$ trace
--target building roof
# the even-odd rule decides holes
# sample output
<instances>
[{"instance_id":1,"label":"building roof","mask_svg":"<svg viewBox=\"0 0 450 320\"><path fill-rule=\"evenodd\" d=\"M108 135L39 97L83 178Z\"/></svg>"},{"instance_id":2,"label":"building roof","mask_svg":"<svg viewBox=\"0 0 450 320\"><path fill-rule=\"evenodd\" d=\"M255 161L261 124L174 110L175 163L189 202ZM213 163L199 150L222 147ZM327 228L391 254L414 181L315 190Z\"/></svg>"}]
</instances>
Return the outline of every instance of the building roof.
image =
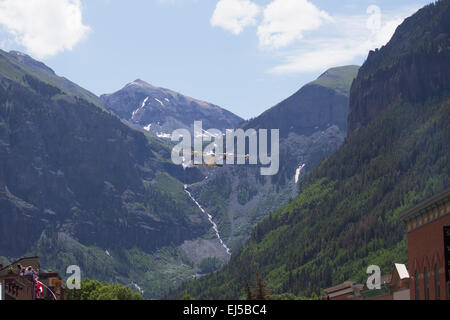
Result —
<instances>
[{"instance_id":1,"label":"building roof","mask_svg":"<svg viewBox=\"0 0 450 320\"><path fill-rule=\"evenodd\" d=\"M410 277L407 269L405 264L397 264L396 262L395 267L400 278L400 280L408 279Z\"/></svg>"},{"instance_id":2,"label":"building roof","mask_svg":"<svg viewBox=\"0 0 450 320\"><path fill-rule=\"evenodd\" d=\"M24 257L6 266L3 266L2 270L1 268L0 271L6 270L12 266L16 265L22 262L27 261L33 260L38 262L39 264L39 257ZM24 265L24 267L28 267L26 266Z\"/></svg>"},{"instance_id":3,"label":"building roof","mask_svg":"<svg viewBox=\"0 0 450 320\"><path fill-rule=\"evenodd\" d=\"M12 272L13 273L17 272L17 268L18 264L21 264L23 268L28 268L26 267L30 266L35 270L41 269L40 268L40 262L39 257L26 257L18 260L14 262L7 266L4 266L0 271L0 276L3 276L8 275Z\"/></svg>"},{"instance_id":4,"label":"building roof","mask_svg":"<svg viewBox=\"0 0 450 320\"><path fill-rule=\"evenodd\" d=\"M340 284L333 287L331 287L323 290L328 294L330 294L334 292L344 290L352 287L355 283L356 282L351 281L347 281L345 282Z\"/></svg>"},{"instance_id":5,"label":"building roof","mask_svg":"<svg viewBox=\"0 0 450 320\"><path fill-rule=\"evenodd\" d=\"M328 294L328 297L333 298L338 297L343 295L347 295L348 296L353 294L353 289L350 287L343 290L336 291Z\"/></svg>"}]
</instances>

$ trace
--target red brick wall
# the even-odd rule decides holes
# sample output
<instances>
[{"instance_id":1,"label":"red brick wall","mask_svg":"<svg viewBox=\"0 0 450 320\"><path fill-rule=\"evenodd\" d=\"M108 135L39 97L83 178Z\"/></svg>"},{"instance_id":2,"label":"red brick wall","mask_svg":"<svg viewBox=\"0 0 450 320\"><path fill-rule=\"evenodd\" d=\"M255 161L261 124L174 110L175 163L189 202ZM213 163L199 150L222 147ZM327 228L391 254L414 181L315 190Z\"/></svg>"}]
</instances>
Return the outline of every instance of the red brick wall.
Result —
<instances>
[{"instance_id":1,"label":"red brick wall","mask_svg":"<svg viewBox=\"0 0 450 320\"><path fill-rule=\"evenodd\" d=\"M408 251L409 269L411 280L410 286L411 292L411 300L414 300L416 296L415 287L415 275L417 270L419 281L419 291L421 300L425 300L425 291L424 270L426 267L428 271L429 295L429 300L436 300L435 273L435 266L439 266L440 299L443 300L447 298L445 272L444 249L444 243L443 226L450 226L450 215L446 215L438 220L432 222L408 233Z\"/></svg>"}]
</instances>

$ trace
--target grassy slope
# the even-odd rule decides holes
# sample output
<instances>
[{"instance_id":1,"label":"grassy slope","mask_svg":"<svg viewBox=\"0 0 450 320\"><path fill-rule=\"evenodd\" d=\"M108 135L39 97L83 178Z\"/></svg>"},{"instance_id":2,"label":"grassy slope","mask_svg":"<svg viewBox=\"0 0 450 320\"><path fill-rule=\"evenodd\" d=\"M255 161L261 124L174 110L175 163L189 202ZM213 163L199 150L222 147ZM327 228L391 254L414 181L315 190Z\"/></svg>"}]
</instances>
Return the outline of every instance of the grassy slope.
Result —
<instances>
[{"instance_id":1,"label":"grassy slope","mask_svg":"<svg viewBox=\"0 0 450 320\"><path fill-rule=\"evenodd\" d=\"M201 298L239 298L246 279L252 279L257 271L264 277L269 287L276 293L288 292L308 296L314 292L319 293L320 289L348 279L363 281L365 269L371 264L378 264L384 272L391 272L393 262L406 263L407 259L403 227L399 220L399 214L426 198L449 186L450 118L441 116L450 113L450 99L442 101L427 103L427 107L407 104L393 105L379 119L363 130L337 152L321 164L301 185L302 192L293 202L276 212L256 227L251 238L224 269L215 274L188 284L185 288L191 295Z\"/></svg>"},{"instance_id":2,"label":"grassy slope","mask_svg":"<svg viewBox=\"0 0 450 320\"><path fill-rule=\"evenodd\" d=\"M318 85L332 89L343 94L348 95L352 83L355 78L355 76L358 72L359 66L351 65L347 66L332 68L330 69L320 77L316 80L308 84L314 85L312 84Z\"/></svg>"},{"instance_id":3,"label":"grassy slope","mask_svg":"<svg viewBox=\"0 0 450 320\"><path fill-rule=\"evenodd\" d=\"M1 75L25 86L27 86L27 82L22 79L27 74L31 75L43 82L56 87L68 95L75 96L83 99L106 111L101 101L97 96L64 78L43 69L38 70L34 70L21 63L8 53L0 49L0 67Z\"/></svg>"}]
</instances>

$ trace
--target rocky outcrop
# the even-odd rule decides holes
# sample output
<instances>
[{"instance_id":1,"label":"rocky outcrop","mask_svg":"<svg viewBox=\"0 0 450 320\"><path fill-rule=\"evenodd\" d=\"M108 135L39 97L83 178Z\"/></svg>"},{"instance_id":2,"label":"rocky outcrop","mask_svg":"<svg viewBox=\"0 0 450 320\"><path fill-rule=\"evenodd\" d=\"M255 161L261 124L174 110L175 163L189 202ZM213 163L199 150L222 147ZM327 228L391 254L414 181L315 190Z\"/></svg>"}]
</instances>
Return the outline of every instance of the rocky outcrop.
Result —
<instances>
[{"instance_id":1,"label":"rocky outcrop","mask_svg":"<svg viewBox=\"0 0 450 320\"><path fill-rule=\"evenodd\" d=\"M315 81L303 87L293 95L254 119L242 124L242 128L251 128L280 129L280 137L285 138L291 133L295 133L301 135L310 135L316 132L325 130L331 126L336 125L342 130L346 131L349 106L349 90L351 83L358 71L358 67L354 66L347 66L345 67L330 69ZM348 77L351 80L343 80Z\"/></svg>"},{"instance_id":2,"label":"rocky outcrop","mask_svg":"<svg viewBox=\"0 0 450 320\"><path fill-rule=\"evenodd\" d=\"M137 126L155 135L166 137L171 134L174 130L182 128L189 129L192 133L194 121L203 121L204 129L215 128L223 131L235 128L243 119L226 110L212 104L185 96L176 92L167 89L155 87L139 79L128 84L122 89L112 94L101 95L101 98L106 108L130 124Z\"/></svg>"},{"instance_id":3,"label":"rocky outcrop","mask_svg":"<svg viewBox=\"0 0 450 320\"><path fill-rule=\"evenodd\" d=\"M450 89L450 42L449 38L450 30L450 22L448 18L450 14L450 1L440 1L435 4L431 4L403 22L398 28L389 43L379 50L370 52L366 62L361 68L351 90L350 105L350 111L348 123L348 136L352 137L360 128L367 125L388 107L400 99L404 102L421 103L428 99L444 94Z\"/></svg>"},{"instance_id":4,"label":"rocky outcrop","mask_svg":"<svg viewBox=\"0 0 450 320\"><path fill-rule=\"evenodd\" d=\"M350 86L358 71L358 66L346 66L327 70L316 80L306 85L290 97L268 110L258 117L241 124L242 129L280 129L280 169L278 175L267 177L260 176L259 166L232 166L210 169L206 180L190 186L190 190L216 221L226 242L234 251L240 247L250 234L254 226L272 212L287 203L289 199L297 195L299 179L312 170L325 158L330 155L342 145L346 135Z\"/></svg>"}]
</instances>

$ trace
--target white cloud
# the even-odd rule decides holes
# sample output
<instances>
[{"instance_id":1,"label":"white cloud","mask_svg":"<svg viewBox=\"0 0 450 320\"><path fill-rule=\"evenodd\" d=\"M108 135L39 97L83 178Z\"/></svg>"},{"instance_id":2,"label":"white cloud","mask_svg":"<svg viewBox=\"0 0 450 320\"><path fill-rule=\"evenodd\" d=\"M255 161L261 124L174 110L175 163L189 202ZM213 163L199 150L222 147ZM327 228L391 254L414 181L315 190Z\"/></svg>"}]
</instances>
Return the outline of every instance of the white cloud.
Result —
<instances>
[{"instance_id":1,"label":"white cloud","mask_svg":"<svg viewBox=\"0 0 450 320\"><path fill-rule=\"evenodd\" d=\"M356 57L367 54L370 49L370 46L368 42L361 43L357 41L345 41L328 39L328 40L309 41L304 49L299 49L297 52L282 54L283 62L269 70L270 73L282 74L308 72L323 71L329 68L349 63Z\"/></svg>"},{"instance_id":2,"label":"white cloud","mask_svg":"<svg viewBox=\"0 0 450 320\"><path fill-rule=\"evenodd\" d=\"M273 48L276 49L287 46L303 38L303 32L313 30L318 28L323 24L324 20L332 20L326 12L319 9L307 0L273 0L264 10L264 18L258 29L258 36L261 47Z\"/></svg>"},{"instance_id":3,"label":"white cloud","mask_svg":"<svg viewBox=\"0 0 450 320\"><path fill-rule=\"evenodd\" d=\"M320 9L308 0L272 0L266 7L262 8L249 0L220 0L211 19L211 25L221 27L237 35L247 26L258 24L257 33L260 48L264 50L270 49L273 54L281 59L281 63L271 68L267 72L279 74L322 71L330 67L352 63L356 60L366 56L370 50L379 48L387 43L394 33L397 26L407 17L420 8L415 6L404 7L394 12L385 12L375 5L369 6L366 12L356 15L331 15ZM258 21L259 13L263 12L262 20Z\"/></svg>"},{"instance_id":4,"label":"white cloud","mask_svg":"<svg viewBox=\"0 0 450 320\"><path fill-rule=\"evenodd\" d=\"M244 29L245 27L255 25L257 22L256 18L261 13L261 8L253 2L249 0L220 0L217 4L210 21L212 26L219 27L231 32L236 35L240 34Z\"/></svg>"},{"instance_id":5,"label":"white cloud","mask_svg":"<svg viewBox=\"0 0 450 320\"><path fill-rule=\"evenodd\" d=\"M89 26L84 25L82 19L82 8L80 0L0 0L0 22L13 37L17 43L25 47L26 50L37 58L42 58L55 55L66 50L72 50L74 46L86 36L90 30Z\"/></svg>"},{"instance_id":6,"label":"white cloud","mask_svg":"<svg viewBox=\"0 0 450 320\"><path fill-rule=\"evenodd\" d=\"M304 39L293 49L289 51L281 51L277 52L283 61L282 63L270 69L268 73L282 74L308 72L320 72L332 67L352 63L356 58L367 56L368 52L384 45L390 40L398 25L408 16L415 12L418 8L409 8L400 13L392 14L381 14L379 26L375 29L369 27L368 22L369 15L351 16L334 16L332 22L318 34L312 34L310 39Z\"/></svg>"}]
</instances>

